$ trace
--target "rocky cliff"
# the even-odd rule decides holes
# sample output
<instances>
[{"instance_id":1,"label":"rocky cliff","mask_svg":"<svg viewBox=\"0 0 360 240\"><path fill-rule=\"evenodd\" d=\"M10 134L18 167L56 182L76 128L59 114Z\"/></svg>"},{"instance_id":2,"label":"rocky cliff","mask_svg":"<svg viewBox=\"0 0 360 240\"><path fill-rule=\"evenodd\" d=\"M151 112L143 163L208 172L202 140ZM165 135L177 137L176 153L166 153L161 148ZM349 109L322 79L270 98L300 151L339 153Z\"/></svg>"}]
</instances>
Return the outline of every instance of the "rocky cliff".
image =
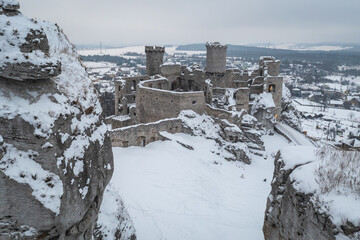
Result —
<instances>
[{"instance_id":1,"label":"rocky cliff","mask_svg":"<svg viewBox=\"0 0 360 240\"><path fill-rule=\"evenodd\" d=\"M107 128L102 119L102 110L95 90L79 60L75 49L57 25L24 17L19 11L19 4L13 0L0 0L0 204L0 239L91 239L105 188L111 178L113 170L113 157Z\"/></svg>"},{"instance_id":2,"label":"rocky cliff","mask_svg":"<svg viewBox=\"0 0 360 240\"><path fill-rule=\"evenodd\" d=\"M356 182L359 175L358 170L353 168L353 165L348 163L348 168L341 164L347 158L343 156L337 161L331 158L325 161L319 161L317 155L313 153L320 150L315 150L311 147L291 147L291 149L284 149L279 151L275 159L275 167L271 193L268 198L263 229L265 240L306 240L310 239L325 240L338 240L359 239L360 235L360 215L357 213L360 205L357 189L359 185ZM332 153L332 150L327 150L331 156L341 155L344 153ZM354 163L359 161L355 154L354 156ZM328 167L329 160L334 167ZM349 181L350 184L345 183Z\"/></svg>"}]
</instances>

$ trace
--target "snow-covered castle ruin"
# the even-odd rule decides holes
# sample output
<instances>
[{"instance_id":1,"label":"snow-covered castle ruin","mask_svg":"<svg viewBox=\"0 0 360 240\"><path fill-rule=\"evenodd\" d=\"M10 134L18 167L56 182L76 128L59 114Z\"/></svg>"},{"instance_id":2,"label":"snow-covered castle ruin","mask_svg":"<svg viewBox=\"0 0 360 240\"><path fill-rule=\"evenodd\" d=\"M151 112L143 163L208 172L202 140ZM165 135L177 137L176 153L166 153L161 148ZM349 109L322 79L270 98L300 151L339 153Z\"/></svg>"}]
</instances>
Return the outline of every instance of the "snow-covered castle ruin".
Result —
<instances>
[{"instance_id":1,"label":"snow-covered castle ruin","mask_svg":"<svg viewBox=\"0 0 360 240\"><path fill-rule=\"evenodd\" d=\"M274 123L280 118L283 81L283 78L279 76L280 62L273 57L260 57L259 68L252 72L226 68L226 62L227 46L217 42L206 44L207 52L206 58L207 62L206 69L201 69L197 64L189 67L170 62L163 63L165 47L151 46L145 46L146 58L146 75L123 78L115 83L115 116L111 120L113 130L139 124L145 124L167 119L176 119L182 110L192 110L199 114L205 113L213 117L224 119L239 126L241 125L242 116L248 113L254 116L266 128L272 128ZM149 141L158 140L154 136L144 141L137 141L136 145L146 145ZM165 131L180 131L176 121ZM119 134L113 134L113 146L125 146L129 143L124 144L114 143L115 139L119 139ZM122 130L116 130L114 132L118 133Z\"/></svg>"}]
</instances>

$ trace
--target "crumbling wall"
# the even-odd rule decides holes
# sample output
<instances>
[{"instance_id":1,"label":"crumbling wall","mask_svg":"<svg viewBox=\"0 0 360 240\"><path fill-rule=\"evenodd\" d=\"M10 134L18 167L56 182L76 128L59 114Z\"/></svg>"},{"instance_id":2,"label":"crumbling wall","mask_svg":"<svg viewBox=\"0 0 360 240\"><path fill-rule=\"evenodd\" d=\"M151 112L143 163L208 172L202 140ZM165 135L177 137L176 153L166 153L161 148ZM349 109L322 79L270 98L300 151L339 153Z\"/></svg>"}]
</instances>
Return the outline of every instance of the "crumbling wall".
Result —
<instances>
[{"instance_id":1,"label":"crumbling wall","mask_svg":"<svg viewBox=\"0 0 360 240\"><path fill-rule=\"evenodd\" d=\"M157 80L153 80L145 81L144 84L140 84L137 91L136 104L136 115L138 123L145 123L152 122L167 118L173 118L177 117L182 110L189 110L189 109L201 114L205 108L205 98L203 92L177 92L160 89L153 88L149 87L150 85L154 87L158 85L158 83L162 83L165 79L159 79Z\"/></svg>"},{"instance_id":2,"label":"crumbling wall","mask_svg":"<svg viewBox=\"0 0 360 240\"><path fill-rule=\"evenodd\" d=\"M171 133L177 133L182 132L182 121L179 119L167 119L156 122L144 124L140 124L132 126L112 130L110 134L111 135L112 145L114 147L144 146L152 142L160 140L165 140L165 138L160 135L160 132L165 131Z\"/></svg>"},{"instance_id":3,"label":"crumbling wall","mask_svg":"<svg viewBox=\"0 0 360 240\"><path fill-rule=\"evenodd\" d=\"M274 102L276 107L275 114L277 115L277 119L279 119L281 115L282 105L282 94L283 82L283 78L281 77L267 77L266 80L265 89L266 87L266 92L270 92L272 94ZM276 89L271 89L274 88Z\"/></svg>"},{"instance_id":4,"label":"crumbling wall","mask_svg":"<svg viewBox=\"0 0 360 240\"><path fill-rule=\"evenodd\" d=\"M233 114L233 113L222 109L216 108L211 107L210 105L206 104L206 108L205 112L210 116L214 118L223 119L227 120L227 121L236 125L240 127L241 125L242 117L247 113L244 111L239 114Z\"/></svg>"}]
</instances>

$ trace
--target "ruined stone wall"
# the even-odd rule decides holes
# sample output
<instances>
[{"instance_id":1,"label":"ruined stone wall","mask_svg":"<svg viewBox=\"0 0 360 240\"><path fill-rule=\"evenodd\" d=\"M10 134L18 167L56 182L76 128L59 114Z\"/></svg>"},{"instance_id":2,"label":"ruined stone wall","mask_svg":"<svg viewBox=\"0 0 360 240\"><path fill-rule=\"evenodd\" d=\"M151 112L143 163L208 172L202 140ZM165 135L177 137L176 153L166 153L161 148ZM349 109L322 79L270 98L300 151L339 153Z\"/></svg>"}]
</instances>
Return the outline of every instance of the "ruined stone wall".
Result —
<instances>
[{"instance_id":1,"label":"ruined stone wall","mask_svg":"<svg viewBox=\"0 0 360 240\"><path fill-rule=\"evenodd\" d=\"M281 77L267 77L265 83L266 92L270 92L273 96L273 98L276 108L276 114L278 117L279 118L281 114L282 104L281 99L282 101L282 94L283 78ZM276 89L270 89L270 85L271 86Z\"/></svg>"},{"instance_id":2,"label":"ruined stone wall","mask_svg":"<svg viewBox=\"0 0 360 240\"><path fill-rule=\"evenodd\" d=\"M198 113L203 113L205 106L205 99L203 91L197 92L177 92L160 89L152 88L148 86L152 85L154 87L158 85L159 81L161 83L168 80L160 79L158 80L153 80L145 81L144 84L140 84L137 92L136 103L136 114L138 123L145 123L152 122L163 119L168 118L173 118L177 117L179 113L183 110L192 110Z\"/></svg>"},{"instance_id":3,"label":"ruined stone wall","mask_svg":"<svg viewBox=\"0 0 360 240\"><path fill-rule=\"evenodd\" d=\"M252 94L260 94L264 92L264 77L260 76L259 76L255 78L251 81L250 92Z\"/></svg>"},{"instance_id":4,"label":"ruined stone wall","mask_svg":"<svg viewBox=\"0 0 360 240\"><path fill-rule=\"evenodd\" d=\"M161 47L157 46L153 47L154 46L145 46L146 60L146 71L147 75L152 76L158 74L160 74L160 65L162 65L165 51L165 47Z\"/></svg>"},{"instance_id":5,"label":"ruined stone wall","mask_svg":"<svg viewBox=\"0 0 360 240\"><path fill-rule=\"evenodd\" d=\"M239 111L243 109L247 111L249 111L249 102L250 88L246 87L244 88L240 88L236 91L235 96L235 100L237 105L236 106L237 111Z\"/></svg>"},{"instance_id":6,"label":"ruined stone wall","mask_svg":"<svg viewBox=\"0 0 360 240\"><path fill-rule=\"evenodd\" d=\"M238 125L240 128L242 118L245 113L246 112L243 112L239 115L233 114L233 113L222 109L216 108L211 107L210 105L206 104L206 108L205 112L212 117L220 119L224 119L230 122L231 123Z\"/></svg>"},{"instance_id":7,"label":"ruined stone wall","mask_svg":"<svg viewBox=\"0 0 360 240\"><path fill-rule=\"evenodd\" d=\"M130 104L135 103L136 99L136 90L137 86L141 81L148 80L150 76L146 75L140 75L142 76L127 77L120 80L115 81L115 102L114 107L115 112L113 114L117 115L121 115L128 114L127 108L128 108L127 104Z\"/></svg>"},{"instance_id":8,"label":"ruined stone wall","mask_svg":"<svg viewBox=\"0 0 360 240\"><path fill-rule=\"evenodd\" d=\"M180 88L185 91L199 91L204 90L205 82L205 72L201 69L195 69L192 67L181 66L181 71Z\"/></svg>"},{"instance_id":9,"label":"ruined stone wall","mask_svg":"<svg viewBox=\"0 0 360 240\"><path fill-rule=\"evenodd\" d=\"M110 133L113 148L114 147L119 147L140 146L144 146L152 142L160 140L165 140L165 138L160 135L160 132L165 131L171 133L177 133L182 132L182 121L179 119L167 119L165 120L161 120L157 122L136 125L112 130Z\"/></svg>"},{"instance_id":10,"label":"ruined stone wall","mask_svg":"<svg viewBox=\"0 0 360 240\"><path fill-rule=\"evenodd\" d=\"M271 76L278 76L280 72L280 61L278 60L276 60L272 62L268 62L267 64L268 70L268 74Z\"/></svg>"},{"instance_id":11,"label":"ruined stone wall","mask_svg":"<svg viewBox=\"0 0 360 240\"><path fill-rule=\"evenodd\" d=\"M234 79L236 75L234 75L232 70L227 70L223 73L210 73L206 72L206 78L211 80L212 83L214 87L225 88L232 88L235 86L234 81Z\"/></svg>"},{"instance_id":12,"label":"ruined stone wall","mask_svg":"<svg viewBox=\"0 0 360 240\"><path fill-rule=\"evenodd\" d=\"M112 129L115 129L130 126L135 124L135 118L127 115L122 115L124 116L115 116L113 117L109 120L109 124L111 124Z\"/></svg>"},{"instance_id":13,"label":"ruined stone wall","mask_svg":"<svg viewBox=\"0 0 360 240\"><path fill-rule=\"evenodd\" d=\"M180 80L179 82L181 71L181 65L179 64L164 64L160 66L160 70L161 76L162 76L166 77L169 81L169 85L171 90L175 90L179 88L180 86Z\"/></svg>"}]
</instances>

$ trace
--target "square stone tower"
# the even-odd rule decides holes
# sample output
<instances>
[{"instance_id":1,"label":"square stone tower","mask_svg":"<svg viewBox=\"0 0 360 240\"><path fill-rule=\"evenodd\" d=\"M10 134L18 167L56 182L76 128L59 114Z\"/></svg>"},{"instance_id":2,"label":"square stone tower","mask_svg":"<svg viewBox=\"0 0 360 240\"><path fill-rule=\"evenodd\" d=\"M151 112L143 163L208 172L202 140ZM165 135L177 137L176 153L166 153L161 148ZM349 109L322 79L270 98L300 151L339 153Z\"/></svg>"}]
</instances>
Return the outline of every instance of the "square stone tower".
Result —
<instances>
[{"instance_id":1,"label":"square stone tower","mask_svg":"<svg viewBox=\"0 0 360 240\"><path fill-rule=\"evenodd\" d=\"M158 74L160 74L160 65L162 65L165 51L165 47L155 46L145 46L146 60L146 69L147 75L152 76Z\"/></svg>"}]
</instances>

